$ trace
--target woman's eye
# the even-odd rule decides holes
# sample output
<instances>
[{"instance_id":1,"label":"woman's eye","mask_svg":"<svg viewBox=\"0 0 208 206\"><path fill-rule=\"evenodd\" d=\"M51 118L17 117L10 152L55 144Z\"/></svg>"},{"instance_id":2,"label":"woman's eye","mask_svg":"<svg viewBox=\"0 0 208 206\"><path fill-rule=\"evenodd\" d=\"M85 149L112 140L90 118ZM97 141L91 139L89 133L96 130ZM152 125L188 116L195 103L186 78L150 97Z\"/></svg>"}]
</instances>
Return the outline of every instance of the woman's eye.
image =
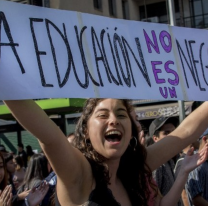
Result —
<instances>
[{"instance_id":1,"label":"woman's eye","mask_svg":"<svg viewBox=\"0 0 208 206\"><path fill-rule=\"evenodd\" d=\"M99 114L98 117L101 117L104 118L108 116L105 114Z\"/></svg>"},{"instance_id":2,"label":"woman's eye","mask_svg":"<svg viewBox=\"0 0 208 206\"><path fill-rule=\"evenodd\" d=\"M124 114L119 114L118 117L125 118L127 116Z\"/></svg>"}]
</instances>

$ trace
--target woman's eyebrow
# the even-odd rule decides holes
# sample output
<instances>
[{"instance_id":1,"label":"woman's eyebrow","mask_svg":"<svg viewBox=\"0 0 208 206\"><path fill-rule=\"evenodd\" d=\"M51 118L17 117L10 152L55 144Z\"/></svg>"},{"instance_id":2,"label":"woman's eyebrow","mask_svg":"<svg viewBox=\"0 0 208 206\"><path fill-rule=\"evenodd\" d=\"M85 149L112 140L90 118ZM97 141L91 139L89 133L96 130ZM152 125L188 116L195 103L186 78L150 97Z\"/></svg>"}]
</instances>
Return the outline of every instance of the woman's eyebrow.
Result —
<instances>
[{"instance_id":1,"label":"woman's eyebrow","mask_svg":"<svg viewBox=\"0 0 208 206\"><path fill-rule=\"evenodd\" d=\"M96 112L95 110L95 114L101 111L105 111L105 112L109 111L109 110L105 108L102 108L98 109Z\"/></svg>"},{"instance_id":2,"label":"woman's eyebrow","mask_svg":"<svg viewBox=\"0 0 208 206\"><path fill-rule=\"evenodd\" d=\"M123 111L127 112L127 110L123 108L118 108L117 111Z\"/></svg>"},{"instance_id":3,"label":"woman's eyebrow","mask_svg":"<svg viewBox=\"0 0 208 206\"><path fill-rule=\"evenodd\" d=\"M96 112L95 110L95 114L101 111L108 112L109 112L109 109L105 108L102 108L98 109ZM118 109L115 110L118 111L123 111L127 112L126 109L122 108L118 108Z\"/></svg>"}]
</instances>

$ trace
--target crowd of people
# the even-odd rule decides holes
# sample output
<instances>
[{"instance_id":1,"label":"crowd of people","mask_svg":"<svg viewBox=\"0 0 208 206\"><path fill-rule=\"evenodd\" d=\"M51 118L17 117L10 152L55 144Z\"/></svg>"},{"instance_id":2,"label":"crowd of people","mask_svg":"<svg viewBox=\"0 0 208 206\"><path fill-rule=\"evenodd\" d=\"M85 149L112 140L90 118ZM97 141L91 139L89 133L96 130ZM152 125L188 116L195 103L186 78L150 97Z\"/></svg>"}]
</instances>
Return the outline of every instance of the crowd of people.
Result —
<instances>
[{"instance_id":1,"label":"crowd of people","mask_svg":"<svg viewBox=\"0 0 208 206\"><path fill-rule=\"evenodd\" d=\"M207 184L208 168L207 162L208 148L208 102L206 102L193 112L180 124L176 117L161 117L151 122L147 139L143 131L133 107L129 101L114 99L87 99L82 114L77 123L75 131L66 138L60 129L48 117L41 108L31 100L11 101L5 101L14 116L24 128L38 138L42 152L37 154L33 153L31 146L27 146L25 153L23 144L18 144L18 155L13 155L5 150L4 146L0 144L0 206L36 206L40 205L47 206L68 206L73 205L96 206L188 206L203 206L208 204Z\"/></svg>"},{"instance_id":2,"label":"crowd of people","mask_svg":"<svg viewBox=\"0 0 208 206\"><path fill-rule=\"evenodd\" d=\"M0 200L0 205L3 206L25 206L29 205L36 206L44 200L46 193L49 193L49 185L47 181L43 180L48 177L51 171L51 167L47 160L46 156L42 153L35 154L32 150L32 148L29 144L26 148L26 152L24 151L24 147L22 143L18 145L18 155L15 155L11 152L6 151L5 146L0 144L0 183L1 187ZM44 205L49 205L49 199L46 199L48 203ZM38 196L35 199L34 196ZM27 204L27 198L29 199Z\"/></svg>"},{"instance_id":3,"label":"crowd of people","mask_svg":"<svg viewBox=\"0 0 208 206\"><path fill-rule=\"evenodd\" d=\"M153 176L162 195L164 196L170 191L176 180L180 174L180 170L185 157L192 149L194 153L199 152L207 143L208 129L206 129L204 133L195 141L186 147L178 154L172 158L155 170L153 172ZM198 205L202 206L207 205L208 201L206 189L206 185L208 182L206 182L208 169L207 160L204 163L189 173L188 178L186 182L182 191L181 196L177 204L179 206L191 206ZM159 141L168 136L171 132L175 130L178 125L178 119L174 117L161 117L154 120L151 124L149 130L149 136L147 139L151 138L153 140L150 144L149 141L147 147ZM204 199L204 203L197 201L202 198ZM203 173L200 172L202 171L201 167L202 167L207 169L203 169ZM190 178L192 183L190 185ZM190 175L194 173L196 175Z\"/></svg>"}]
</instances>

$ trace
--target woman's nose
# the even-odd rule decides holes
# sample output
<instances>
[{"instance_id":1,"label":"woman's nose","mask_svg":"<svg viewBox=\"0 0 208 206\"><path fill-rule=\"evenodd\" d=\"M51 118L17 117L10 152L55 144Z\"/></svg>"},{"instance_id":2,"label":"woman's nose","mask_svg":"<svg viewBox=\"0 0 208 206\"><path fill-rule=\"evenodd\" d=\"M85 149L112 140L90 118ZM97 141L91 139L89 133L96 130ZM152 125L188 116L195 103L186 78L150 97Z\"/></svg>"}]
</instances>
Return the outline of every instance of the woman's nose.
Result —
<instances>
[{"instance_id":1,"label":"woman's nose","mask_svg":"<svg viewBox=\"0 0 208 206\"><path fill-rule=\"evenodd\" d=\"M116 116L114 115L113 114L110 118L110 125L118 125L119 123L119 122Z\"/></svg>"}]
</instances>

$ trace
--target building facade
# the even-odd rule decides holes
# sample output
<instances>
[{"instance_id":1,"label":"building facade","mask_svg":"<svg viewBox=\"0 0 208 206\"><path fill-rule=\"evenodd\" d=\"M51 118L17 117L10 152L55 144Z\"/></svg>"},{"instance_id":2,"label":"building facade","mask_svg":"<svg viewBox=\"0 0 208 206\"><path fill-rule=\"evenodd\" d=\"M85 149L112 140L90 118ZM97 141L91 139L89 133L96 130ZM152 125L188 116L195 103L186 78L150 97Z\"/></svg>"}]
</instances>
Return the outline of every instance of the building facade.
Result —
<instances>
[{"instance_id":1,"label":"building facade","mask_svg":"<svg viewBox=\"0 0 208 206\"><path fill-rule=\"evenodd\" d=\"M162 23L169 24L169 19L168 4L169 0L66 0L12 0L12 1L21 3L47 7L58 9L67 10L77 11L87 13L115 18L131 20L153 22L158 23ZM208 28L208 0L173 0L175 9L176 26L179 26L195 28Z\"/></svg>"}]
</instances>

